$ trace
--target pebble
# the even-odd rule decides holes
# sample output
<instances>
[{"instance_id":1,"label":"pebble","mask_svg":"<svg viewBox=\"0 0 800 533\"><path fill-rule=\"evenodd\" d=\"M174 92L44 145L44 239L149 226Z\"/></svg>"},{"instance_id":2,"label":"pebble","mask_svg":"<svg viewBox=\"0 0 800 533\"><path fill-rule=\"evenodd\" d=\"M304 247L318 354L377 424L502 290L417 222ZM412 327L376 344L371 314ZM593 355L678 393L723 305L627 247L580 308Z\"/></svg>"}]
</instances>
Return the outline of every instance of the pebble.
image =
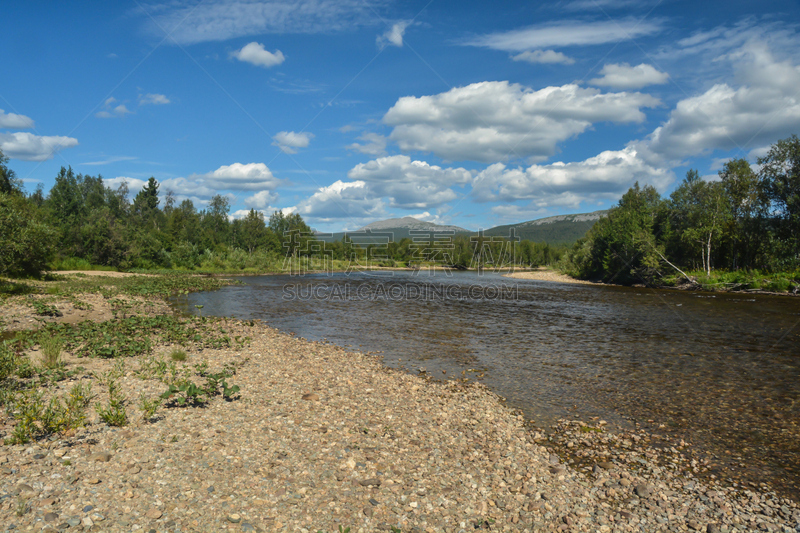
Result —
<instances>
[{"instance_id":1,"label":"pebble","mask_svg":"<svg viewBox=\"0 0 800 533\"><path fill-rule=\"evenodd\" d=\"M59 523L56 530L81 531L81 519L70 515L83 513L83 528L107 533L158 531L335 531L350 528L353 533L379 531L455 533L485 529L531 533L541 531L611 532L702 531L713 533L761 530L794 531L800 519L798 506L765 490L734 488L697 479L687 469L671 468L673 455L648 447L645 432L614 435L605 424L565 419L547 436L527 426L524 420L483 385L456 381L437 382L384 367L376 357L291 337L259 324L252 327L231 319L206 326L224 328L228 338L250 338L244 345L218 349L189 343L185 348L194 362L206 359L213 370L227 363L241 365L227 383L241 386L241 399L231 402L215 399L203 408L161 408L155 422L135 422L121 432L92 419L84 429L49 445L72 462L28 460L45 448L2 446L0 454L14 471L0 478L0 497L13 494L13 499L0 501L0 525L13 524L20 530L41 531L41 525ZM126 360L127 373L118 381L126 398L154 397L164 391L163 383L134 374L142 361ZM23 493L33 498L32 511L16 517L12 503ZM80 360L95 373L108 372L114 361ZM173 347L154 339L155 355L165 357Z\"/></svg>"}]
</instances>

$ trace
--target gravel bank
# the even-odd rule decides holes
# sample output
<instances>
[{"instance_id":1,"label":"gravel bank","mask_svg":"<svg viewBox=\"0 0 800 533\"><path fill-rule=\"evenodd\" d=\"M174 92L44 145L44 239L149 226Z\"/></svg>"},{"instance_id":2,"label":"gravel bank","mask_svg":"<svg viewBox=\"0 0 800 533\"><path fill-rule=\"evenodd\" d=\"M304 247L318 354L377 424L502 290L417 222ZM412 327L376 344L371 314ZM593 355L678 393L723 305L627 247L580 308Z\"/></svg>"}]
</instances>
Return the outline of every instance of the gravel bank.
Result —
<instances>
[{"instance_id":1,"label":"gravel bank","mask_svg":"<svg viewBox=\"0 0 800 533\"><path fill-rule=\"evenodd\" d=\"M764 491L709 486L694 478L679 449L657 451L647 447L645 434L607 434L602 421L564 421L556 432L559 450L569 450L570 458L550 453L553 440L525 425L524 419L481 385L454 380L440 383L386 368L376 357L293 337L261 324L232 321L208 322L208 328L224 328L229 336L250 337L249 346L219 350L188 347L189 366L206 359L213 369L232 362L240 367L230 382L241 386L241 399L229 402L217 398L204 408L162 408L155 422L142 422L133 400L142 392L153 398L166 388L155 378L136 374L145 361L127 359L121 382L132 424L122 429L108 427L96 418L76 434L30 444L0 447L0 527L5 531L336 531L340 525L356 532L383 531L456 532L486 529L501 531L723 531L800 531L800 511L794 503ZM87 366L85 374L52 386L51 392L59 395L78 381L111 369L114 361L67 358L68 367ZM155 357L165 357L174 346L157 345ZM12 425L7 419L0 431L7 436Z\"/></svg>"},{"instance_id":2,"label":"gravel bank","mask_svg":"<svg viewBox=\"0 0 800 533\"><path fill-rule=\"evenodd\" d=\"M548 269L538 269L540 270L516 272L505 274L504 277L516 279L547 281L551 281L565 283L591 285L603 285L601 284L584 280L577 279Z\"/></svg>"}]
</instances>

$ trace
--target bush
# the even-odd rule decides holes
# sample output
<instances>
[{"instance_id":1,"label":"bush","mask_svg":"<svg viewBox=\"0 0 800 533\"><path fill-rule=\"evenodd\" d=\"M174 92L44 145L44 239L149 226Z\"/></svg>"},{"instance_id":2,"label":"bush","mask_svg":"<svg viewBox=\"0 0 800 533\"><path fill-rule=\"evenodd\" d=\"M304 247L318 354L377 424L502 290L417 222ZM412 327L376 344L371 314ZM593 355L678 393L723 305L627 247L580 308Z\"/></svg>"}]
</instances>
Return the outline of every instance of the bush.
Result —
<instances>
[{"instance_id":1,"label":"bush","mask_svg":"<svg viewBox=\"0 0 800 533\"><path fill-rule=\"evenodd\" d=\"M60 336L54 335L45 335L40 342L41 349L43 357L43 365L47 368L51 369L60 366L61 362L60 358L62 349L64 343Z\"/></svg>"},{"instance_id":2,"label":"bush","mask_svg":"<svg viewBox=\"0 0 800 533\"><path fill-rule=\"evenodd\" d=\"M0 193L0 274L13 277L28 276L39 276L47 267L47 263L53 253L55 242L55 233L51 228L37 220L37 211L21 196Z\"/></svg>"}]
</instances>

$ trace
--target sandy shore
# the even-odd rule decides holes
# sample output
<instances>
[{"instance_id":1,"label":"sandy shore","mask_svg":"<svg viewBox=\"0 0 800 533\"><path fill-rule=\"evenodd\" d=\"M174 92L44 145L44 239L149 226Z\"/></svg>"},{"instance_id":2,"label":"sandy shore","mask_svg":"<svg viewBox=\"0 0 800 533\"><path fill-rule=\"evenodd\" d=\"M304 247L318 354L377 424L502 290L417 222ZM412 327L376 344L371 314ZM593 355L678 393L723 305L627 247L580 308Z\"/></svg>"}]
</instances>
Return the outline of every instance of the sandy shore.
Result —
<instances>
[{"instance_id":1,"label":"sandy shore","mask_svg":"<svg viewBox=\"0 0 800 533\"><path fill-rule=\"evenodd\" d=\"M213 371L228 363L239 370L229 381L241 387L240 399L228 402L218 397L204 407L162 408L152 422L143 421L136 406L140 394L153 399L167 388L154 370L159 360L169 364L173 343L155 342L152 355L125 359L119 380L131 422L126 428L110 428L90 409L86 428L29 444L0 446L0 521L5 531L338 531L339 525L357 532L386 531L452 533L487 529L501 531L707 531L792 531L800 525L798 506L767 492L707 485L692 476L689 449L653 450L642 432L618 435L606 432L603 421L563 421L561 430L569 456L553 454L547 437L526 425L522 417L482 385L455 380L440 383L385 367L377 357L284 334L260 323L230 320L195 322L199 332L225 335L240 342L215 350L197 339L184 347L189 359L175 366L194 374L194 365L206 360ZM94 383L95 401L104 404L107 398L96 377L111 370L119 360L82 359L66 354L66 369L79 370L72 379L51 384L46 393L61 396L77 382ZM0 433L8 437L15 422L6 415ZM98 316L105 316L103 301L96 301ZM25 355L36 360L38 351Z\"/></svg>"},{"instance_id":2,"label":"sandy shore","mask_svg":"<svg viewBox=\"0 0 800 533\"><path fill-rule=\"evenodd\" d=\"M530 280L551 281L555 282L576 284L593 285L603 285L594 282L576 279L552 270L546 269L538 269L540 270L517 272L506 274L503 276L509 278Z\"/></svg>"}]
</instances>

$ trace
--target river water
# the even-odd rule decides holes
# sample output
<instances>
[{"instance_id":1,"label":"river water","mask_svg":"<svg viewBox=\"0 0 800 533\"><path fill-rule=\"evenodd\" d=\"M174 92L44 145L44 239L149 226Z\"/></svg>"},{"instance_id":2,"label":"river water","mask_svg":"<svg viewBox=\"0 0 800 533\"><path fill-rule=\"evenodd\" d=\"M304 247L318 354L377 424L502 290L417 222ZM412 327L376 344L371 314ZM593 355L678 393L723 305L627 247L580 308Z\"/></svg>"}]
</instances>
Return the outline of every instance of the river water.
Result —
<instances>
[{"instance_id":1,"label":"river water","mask_svg":"<svg viewBox=\"0 0 800 533\"><path fill-rule=\"evenodd\" d=\"M186 312L262 320L277 328L311 340L324 340L362 351L381 351L387 365L419 372L421 367L438 379L469 377L487 385L543 428L561 417L580 418L601 417L613 426L632 427L635 423L669 440L685 439L707 452L717 476L755 482L767 481L783 495L800 498L800 298L762 295L685 292L623 287L592 286L510 279L494 274L430 271L291 276L242 277L245 284L181 297L175 303Z\"/></svg>"}]
</instances>

